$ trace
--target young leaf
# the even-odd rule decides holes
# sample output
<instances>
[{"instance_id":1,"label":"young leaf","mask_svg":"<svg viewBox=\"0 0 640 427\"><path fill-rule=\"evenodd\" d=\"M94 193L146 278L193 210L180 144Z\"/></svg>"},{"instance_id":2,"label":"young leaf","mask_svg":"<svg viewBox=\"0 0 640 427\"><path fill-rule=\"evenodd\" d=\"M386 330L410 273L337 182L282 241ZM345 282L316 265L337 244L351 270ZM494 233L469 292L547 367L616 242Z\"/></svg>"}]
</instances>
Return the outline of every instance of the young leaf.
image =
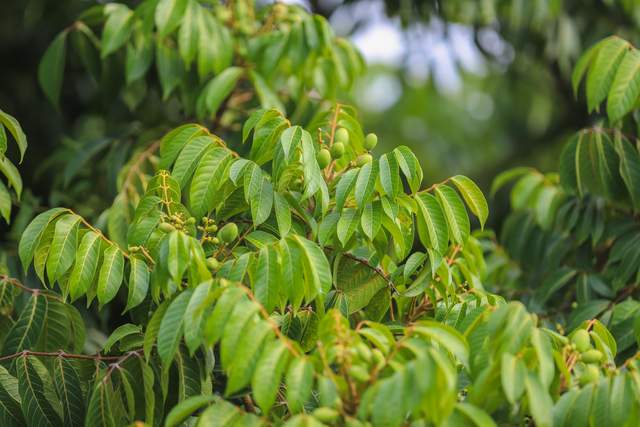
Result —
<instances>
[{"instance_id":1,"label":"young leaf","mask_svg":"<svg viewBox=\"0 0 640 427\"><path fill-rule=\"evenodd\" d=\"M445 186L436 186L435 191L436 195L442 207L453 241L461 245L465 245L470 233L470 225L468 216L465 208L459 196L452 188Z\"/></svg>"},{"instance_id":2,"label":"young leaf","mask_svg":"<svg viewBox=\"0 0 640 427\"><path fill-rule=\"evenodd\" d=\"M470 179L462 175L458 175L451 178L451 180L455 185L462 195L470 210L478 217L482 229L483 228L489 213L488 206L485 198L478 186Z\"/></svg>"},{"instance_id":3,"label":"young leaf","mask_svg":"<svg viewBox=\"0 0 640 427\"><path fill-rule=\"evenodd\" d=\"M66 38L68 33L65 29L57 36L47 49L44 54L38 68L38 80L46 96L54 107L58 108L59 98L63 79L66 53Z\"/></svg>"},{"instance_id":4,"label":"young leaf","mask_svg":"<svg viewBox=\"0 0 640 427\"><path fill-rule=\"evenodd\" d=\"M168 368L176 352L182 335L184 315L192 293L191 289L182 292L172 301L161 320L158 334L157 345L158 353L164 366Z\"/></svg>"},{"instance_id":5,"label":"young leaf","mask_svg":"<svg viewBox=\"0 0 640 427\"><path fill-rule=\"evenodd\" d=\"M101 245L102 241L97 233L89 230L83 237L76 253L75 263L67 286L68 291L73 301L74 300L87 293L91 284L93 283L99 262Z\"/></svg>"},{"instance_id":6,"label":"young leaf","mask_svg":"<svg viewBox=\"0 0 640 427\"><path fill-rule=\"evenodd\" d=\"M122 283L124 266L124 257L122 252L116 245L110 245L104 250L102 265L99 274L97 290L98 303L102 306L112 300L116 295Z\"/></svg>"},{"instance_id":7,"label":"young leaf","mask_svg":"<svg viewBox=\"0 0 640 427\"><path fill-rule=\"evenodd\" d=\"M127 6L120 4L112 3L105 6L105 13L108 16L102 33L101 52L101 57L104 58L118 49L126 42L130 35L133 27L134 14Z\"/></svg>"}]
</instances>

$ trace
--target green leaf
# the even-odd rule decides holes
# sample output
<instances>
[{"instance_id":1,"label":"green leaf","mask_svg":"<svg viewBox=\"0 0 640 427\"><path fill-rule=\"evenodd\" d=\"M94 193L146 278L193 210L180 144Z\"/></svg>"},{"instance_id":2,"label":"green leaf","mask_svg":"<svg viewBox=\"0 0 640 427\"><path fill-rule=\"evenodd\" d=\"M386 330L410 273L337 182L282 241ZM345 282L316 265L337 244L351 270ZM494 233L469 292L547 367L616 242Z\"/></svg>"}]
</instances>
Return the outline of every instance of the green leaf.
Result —
<instances>
[{"instance_id":1,"label":"green leaf","mask_svg":"<svg viewBox=\"0 0 640 427\"><path fill-rule=\"evenodd\" d=\"M19 200L21 195L23 186L21 177L18 170L12 162L5 156L0 158L0 171L7 179L9 183L10 187L14 188L14 190Z\"/></svg>"},{"instance_id":2,"label":"green leaf","mask_svg":"<svg viewBox=\"0 0 640 427\"><path fill-rule=\"evenodd\" d=\"M242 329L238 340L235 347L235 352L227 369L228 375L228 380L225 390L225 395L230 396L248 385L251 380L255 366L263 348L263 343L265 340L270 341L273 335L273 330L268 322L260 319L249 320Z\"/></svg>"},{"instance_id":3,"label":"green leaf","mask_svg":"<svg viewBox=\"0 0 640 427\"><path fill-rule=\"evenodd\" d=\"M215 146L214 139L208 136L198 136L189 140L189 142L180 152L175 162L171 175L178 183L180 188L184 188L195 171L201 158L207 151Z\"/></svg>"},{"instance_id":4,"label":"green leaf","mask_svg":"<svg viewBox=\"0 0 640 427\"><path fill-rule=\"evenodd\" d=\"M197 101L197 114L200 119L208 117L214 117L225 99L231 94L244 71L241 67L229 67L209 81L202 91Z\"/></svg>"},{"instance_id":5,"label":"green leaf","mask_svg":"<svg viewBox=\"0 0 640 427\"><path fill-rule=\"evenodd\" d=\"M47 308L47 301L45 296L40 294L32 294L23 308L17 320L6 335L2 349L2 353L6 355L16 353L23 350L32 348L38 341L40 337L46 316Z\"/></svg>"},{"instance_id":6,"label":"green leaf","mask_svg":"<svg viewBox=\"0 0 640 427\"><path fill-rule=\"evenodd\" d=\"M13 136L18 146L20 154L20 164L22 161L27 148L27 140L25 135L20 125L16 119L12 116L5 112L0 109L0 124L4 125L9 131Z\"/></svg>"},{"instance_id":7,"label":"green leaf","mask_svg":"<svg viewBox=\"0 0 640 427\"><path fill-rule=\"evenodd\" d=\"M178 87L183 78L184 72L184 65L177 51L162 40L156 43L156 65L160 82L162 89L162 98L166 101L174 90Z\"/></svg>"},{"instance_id":8,"label":"green leaf","mask_svg":"<svg viewBox=\"0 0 640 427\"><path fill-rule=\"evenodd\" d=\"M460 402L456 406L456 410L464 414L475 426L480 427L497 427L497 425L490 415L483 410L476 406L469 403Z\"/></svg>"},{"instance_id":9,"label":"green leaf","mask_svg":"<svg viewBox=\"0 0 640 427\"><path fill-rule=\"evenodd\" d=\"M317 293L324 294L330 290L332 282L330 266L328 261L322 250L313 242L299 235L290 235L287 239L296 244L301 251L302 255L302 260L306 282L311 282L313 291L311 295L306 295L309 302Z\"/></svg>"},{"instance_id":10,"label":"green leaf","mask_svg":"<svg viewBox=\"0 0 640 427\"><path fill-rule=\"evenodd\" d=\"M143 350L147 361L150 359L152 351L153 346L157 339L161 323L171 301L169 300L165 300L160 304L151 317L146 327L144 338Z\"/></svg>"},{"instance_id":11,"label":"green leaf","mask_svg":"<svg viewBox=\"0 0 640 427\"><path fill-rule=\"evenodd\" d=\"M123 338L135 334L141 334L141 326L132 324L131 323L127 323L120 326L113 331L106 341L103 346L103 352L109 353L114 344L115 344Z\"/></svg>"},{"instance_id":12,"label":"green leaf","mask_svg":"<svg viewBox=\"0 0 640 427\"><path fill-rule=\"evenodd\" d=\"M87 293L91 284L93 283L99 262L101 245L102 240L98 234L92 231L88 231L83 237L76 253L75 263L66 289L67 289L73 300Z\"/></svg>"},{"instance_id":13,"label":"green leaf","mask_svg":"<svg viewBox=\"0 0 640 427\"><path fill-rule=\"evenodd\" d=\"M137 306L142 303L148 293L150 274L149 269L145 261L135 256L130 256L129 260L130 266L130 274L128 284L128 291L127 304L124 311L127 311Z\"/></svg>"},{"instance_id":14,"label":"green leaf","mask_svg":"<svg viewBox=\"0 0 640 427\"><path fill-rule=\"evenodd\" d=\"M230 151L226 149L217 147L206 152L199 161L191 182L189 196L191 211L195 217L201 217L215 207L215 202L220 199L218 191L226 180L225 173L227 173L232 156Z\"/></svg>"},{"instance_id":15,"label":"green leaf","mask_svg":"<svg viewBox=\"0 0 640 427\"><path fill-rule=\"evenodd\" d=\"M0 180L0 213L7 223L8 225L10 222L10 218L12 202L10 193L4 184Z\"/></svg>"},{"instance_id":16,"label":"green leaf","mask_svg":"<svg viewBox=\"0 0 640 427\"><path fill-rule=\"evenodd\" d=\"M97 426L104 427L116 427L116 423L114 420L112 398L111 382L107 380L100 380L95 383L87 409L87 415L85 419L85 427L93 427Z\"/></svg>"},{"instance_id":17,"label":"green leaf","mask_svg":"<svg viewBox=\"0 0 640 427\"><path fill-rule=\"evenodd\" d=\"M159 37L164 37L175 31L180 24L187 6L187 0L160 0L156 6L155 15L155 21L158 31Z\"/></svg>"},{"instance_id":18,"label":"green leaf","mask_svg":"<svg viewBox=\"0 0 640 427\"><path fill-rule=\"evenodd\" d=\"M178 38L179 52L188 70L197 55L199 34L198 19L199 13L201 13L199 4L194 0L186 0L187 4L179 31Z\"/></svg>"},{"instance_id":19,"label":"green leaf","mask_svg":"<svg viewBox=\"0 0 640 427\"><path fill-rule=\"evenodd\" d=\"M63 80L65 64L67 29L59 33L44 53L38 68L38 77L39 83L48 99L57 109Z\"/></svg>"},{"instance_id":20,"label":"green leaf","mask_svg":"<svg viewBox=\"0 0 640 427\"><path fill-rule=\"evenodd\" d=\"M23 233L20 240L18 250L19 255L23 268L26 271L31 263L34 253L47 226L61 214L68 211L63 208L55 208L44 212L35 217L27 227Z\"/></svg>"},{"instance_id":21,"label":"green leaf","mask_svg":"<svg viewBox=\"0 0 640 427\"><path fill-rule=\"evenodd\" d=\"M259 251L258 256L255 277L252 281L253 283L253 291L258 301L265 307L268 312L271 312L277 304L281 289L280 288L281 279L279 274L279 270L277 253L272 246L265 246Z\"/></svg>"},{"instance_id":22,"label":"green leaf","mask_svg":"<svg viewBox=\"0 0 640 427\"><path fill-rule=\"evenodd\" d=\"M252 324L258 322L257 315L259 311L260 305L253 302L247 299L243 299L234 307L224 326L220 347L220 358L223 368L228 370L232 364L238 348L238 344L241 338L246 331L245 328L250 328Z\"/></svg>"},{"instance_id":23,"label":"green leaf","mask_svg":"<svg viewBox=\"0 0 640 427\"><path fill-rule=\"evenodd\" d=\"M22 409L26 420L29 425L42 426L62 426L62 421L58 413L48 398L52 395L48 391L53 389L52 383L51 379L46 370L37 359L27 356L21 356L16 361L17 376ZM40 368L35 365L40 364Z\"/></svg>"},{"instance_id":24,"label":"green leaf","mask_svg":"<svg viewBox=\"0 0 640 427\"><path fill-rule=\"evenodd\" d=\"M602 101L606 98L619 65L628 50L630 46L628 42L617 37L610 37L599 47L588 72L587 79L586 89L588 109L590 112L595 110Z\"/></svg>"},{"instance_id":25,"label":"green leaf","mask_svg":"<svg viewBox=\"0 0 640 427\"><path fill-rule=\"evenodd\" d=\"M377 161L372 161L361 167L355 185L355 196L357 205L360 209L367 203L369 202L373 194L379 170Z\"/></svg>"},{"instance_id":26,"label":"green leaf","mask_svg":"<svg viewBox=\"0 0 640 427\"><path fill-rule=\"evenodd\" d=\"M400 146L395 148L393 152L403 173L407 179L412 192L415 193L420 188L423 177L423 172L418 160L413 152L407 146Z\"/></svg>"},{"instance_id":27,"label":"green leaf","mask_svg":"<svg viewBox=\"0 0 640 427\"><path fill-rule=\"evenodd\" d=\"M455 329L445 324L434 321L420 321L414 328L415 332L436 342L456 357L459 362L466 367L468 367L469 359L469 346L464 336Z\"/></svg>"},{"instance_id":28,"label":"green leaf","mask_svg":"<svg viewBox=\"0 0 640 427\"><path fill-rule=\"evenodd\" d=\"M607 113L611 122L616 122L632 110L640 94L640 52L634 49L630 49L625 55L616 72L608 95L607 106Z\"/></svg>"},{"instance_id":29,"label":"green leaf","mask_svg":"<svg viewBox=\"0 0 640 427\"><path fill-rule=\"evenodd\" d=\"M285 237L289 232L291 228L292 221L291 214L291 208L288 203L285 197L277 192L273 192L274 200L273 205L278 226L278 230L281 237Z\"/></svg>"},{"instance_id":30,"label":"green leaf","mask_svg":"<svg viewBox=\"0 0 640 427\"><path fill-rule=\"evenodd\" d=\"M99 273L97 291L98 303L102 306L112 300L116 295L122 283L124 266L124 257L122 252L117 246L109 245L105 250L103 254L103 261Z\"/></svg>"},{"instance_id":31,"label":"green leaf","mask_svg":"<svg viewBox=\"0 0 640 427\"><path fill-rule=\"evenodd\" d=\"M462 201L456 192L452 188L442 185L436 187L434 191L442 207L447 223L453 241L461 245L465 245L470 233L470 225L468 216L466 210Z\"/></svg>"},{"instance_id":32,"label":"green leaf","mask_svg":"<svg viewBox=\"0 0 640 427\"><path fill-rule=\"evenodd\" d=\"M8 370L2 366L0 366L0 420L9 427L19 427L25 425L25 421L21 410L18 380L10 374Z\"/></svg>"},{"instance_id":33,"label":"green leaf","mask_svg":"<svg viewBox=\"0 0 640 427\"><path fill-rule=\"evenodd\" d=\"M198 285L193 292L186 310L184 318L184 336L185 342L192 357L195 351L202 342L203 336L204 316L208 313L206 306L210 300L209 296L213 283L209 280Z\"/></svg>"},{"instance_id":34,"label":"green leaf","mask_svg":"<svg viewBox=\"0 0 640 427\"><path fill-rule=\"evenodd\" d=\"M253 376L252 383L252 388L254 399L262 411L267 415L275 402L285 368L289 359L288 349L282 340L271 340L266 346L257 362Z\"/></svg>"},{"instance_id":35,"label":"green leaf","mask_svg":"<svg viewBox=\"0 0 640 427\"><path fill-rule=\"evenodd\" d=\"M337 184L335 192L336 208L337 212L341 212L347 199L355 186L356 180L357 179L359 170L357 169L350 169L343 174Z\"/></svg>"},{"instance_id":36,"label":"green leaf","mask_svg":"<svg viewBox=\"0 0 640 427\"><path fill-rule=\"evenodd\" d=\"M125 43L130 36L133 26L134 14L126 5L111 3L104 7L107 17L102 34L101 51L101 57L104 58L118 49Z\"/></svg>"},{"instance_id":37,"label":"green leaf","mask_svg":"<svg viewBox=\"0 0 640 427\"><path fill-rule=\"evenodd\" d=\"M285 108L283 104L279 99L277 95L269 86L260 74L252 70L249 71L249 76L256 90L262 108L268 109L273 108L284 113L285 112Z\"/></svg>"},{"instance_id":38,"label":"green leaf","mask_svg":"<svg viewBox=\"0 0 640 427\"><path fill-rule=\"evenodd\" d=\"M70 361L62 357L57 357L54 361L53 378L53 382L58 396L63 406L64 422L65 426L79 427L83 426L85 409L84 404L85 400L83 395L79 376L76 370Z\"/></svg>"},{"instance_id":39,"label":"green leaf","mask_svg":"<svg viewBox=\"0 0 640 427\"><path fill-rule=\"evenodd\" d=\"M402 188L399 172L399 165L396 156L391 154L384 154L379 158L380 182L385 194L392 199L396 197L401 192Z\"/></svg>"},{"instance_id":40,"label":"green leaf","mask_svg":"<svg viewBox=\"0 0 640 427\"><path fill-rule=\"evenodd\" d=\"M553 402L547 390L546 391L536 375L529 373L525 378L525 387L530 411L537 426L544 427L553 427Z\"/></svg>"},{"instance_id":41,"label":"green leaf","mask_svg":"<svg viewBox=\"0 0 640 427\"><path fill-rule=\"evenodd\" d=\"M618 135L615 140L615 146L620 160L619 165L620 174L626 186L632 201L635 210L640 210L640 155L635 147L628 141Z\"/></svg>"},{"instance_id":42,"label":"green leaf","mask_svg":"<svg viewBox=\"0 0 640 427\"><path fill-rule=\"evenodd\" d=\"M171 363L176 352L182 335L184 316L187 307L192 294L192 290L185 290L178 295L171 303L165 313L160 324L157 342L157 347L158 353L164 366L168 367Z\"/></svg>"},{"instance_id":43,"label":"green leaf","mask_svg":"<svg viewBox=\"0 0 640 427\"><path fill-rule=\"evenodd\" d=\"M501 361L501 377L502 388L510 404L515 406L524 392L525 383L524 382L527 374L525 365L521 358L515 356L509 353L503 353Z\"/></svg>"},{"instance_id":44,"label":"green leaf","mask_svg":"<svg viewBox=\"0 0 640 427\"><path fill-rule=\"evenodd\" d=\"M365 206L362 213L361 222L361 226L365 234L370 240L374 240L375 237L380 229L382 222L382 215L383 215L381 203L379 201L375 201L366 205Z\"/></svg>"},{"instance_id":45,"label":"green leaf","mask_svg":"<svg viewBox=\"0 0 640 427\"><path fill-rule=\"evenodd\" d=\"M481 227L483 228L489 213L487 202L482 192L472 180L462 175L456 175L450 179L462 195L469 209L478 217Z\"/></svg>"},{"instance_id":46,"label":"green leaf","mask_svg":"<svg viewBox=\"0 0 640 427\"><path fill-rule=\"evenodd\" d=\"M336 271L336 287L346 299L348 304L348 314L350 315L367 307L377 293L388 286L387 281L375 271L361 262L354 260L347 256L343 256L339 261Z\"/></svg>"},{"instance_id":47,"label":"green leaf","mask_svg":"<svg viewBox=\"0 0 640 427\"><path fill-rule=\"evenodd\" d=\"M448 246L449 235L449 231L443 210L435 197L427 193L420 193L413 196L417 204L417 224L419 237L423 245L427 248L431 248L441 255L445 253Z\"/></svg>"},{"instance_id":48,"label":"green leaf","mask_svg":"<svg viewBox=\"0 0 640 427\"><path fill-rule=\"evenodd\" d=\"M186 124L175 129L168 133L161 139L160 148L160 158L159 169L168 169L174 162L184 147L188 145L194 138L207 134L207 130L201 126L196 124Z\"/></svg>"},{"instance_id":49,"label":"green leaf","mask_svg":"<svg viewBox=\"0 0 640 427\"><path fill-rule=\"evenodd\" d=\"M167 416L165 423L165 427L175 427L180 425L195 412L201 408L215 401L217 397L213 395L201 395L191 397L179 403L173 407Z\"/></svg>"},{"instance_id":50,"label":"green leaf","mask_svg":"<svg viewBox=\"0 0 640 427\"><path fill-rule=\"evenodd\" d=\"M312 364L308 361L306 357L300 357L292 360L286 375L286 398L289 408L292 413L297 413L302 411L305 403L309 398L311 394L313 383L313 376L314 372Z\"/></svg>"},{"instance_id":51,"label":"green leaf","mask_svg":"<svg viewBox=\"0 0 640 427\"><path fill-rule=\"evenodd\" d=\"M338 238L343 246L347 246L346 245L357 228L359 221L360 217L356 209L349 208L344 210L341 215L338 221L337 228L337 234Z\"/></svg>"}]
</instances>

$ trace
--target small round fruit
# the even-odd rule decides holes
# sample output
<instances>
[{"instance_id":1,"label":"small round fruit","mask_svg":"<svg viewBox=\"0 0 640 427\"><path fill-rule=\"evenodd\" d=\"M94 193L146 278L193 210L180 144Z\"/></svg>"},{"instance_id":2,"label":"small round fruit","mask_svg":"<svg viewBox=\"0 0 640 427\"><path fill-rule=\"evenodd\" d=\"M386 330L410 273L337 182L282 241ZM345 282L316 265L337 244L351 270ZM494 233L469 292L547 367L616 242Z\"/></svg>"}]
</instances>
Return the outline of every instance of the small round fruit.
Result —
<instances>
[{"instance_id":1,"label":"small round fruit","mask_svg":"<svg viewBox=\"0 0 640 427\"><path fill-rule=\"evenodd\" d=\"M320 168L323 169L327 167L330 164L331 160L331 154L328 149L324 148L322 149L321 149L317 155L317 161Z\"/></svg>"},{"instance_id":2,"label":"small round fruit","mask_svg":"<svg viewBox=\"0 0 640 427\"><path fill-rule=\"evenodd\" d=\"M190 225L194 225L196 223L196 219L193 217L189 217L186 222L186 224Z\"/></svg>"},{"instance_id":3,"label":"small round fruit","mask_svg":"<svg viewBox=\"0 0 640 427\"><path fill-rule=\"evenodd\" d=\"M346 128L339 128L336 132L335 137L335 141L340 142L345 144L349 142L349 134Z\"/></svg>"},{"instance_id":4,"label":"small round fruit","mask_svg":"<svg viewBox=\"0 0 640 427\"><path fill-rule=\"evenodd\" d=\"M585 363L591 364L594 363L598 363L602 360L603 356L602 352L599 352L601 351L594 349L590 349L592 350L588 350L581 354L581 360Z\"/></svg>"},{"instance_id":5,"label":"small round fruit","mask_svg":"<svg viewBox=\"0 0 640 427\"><path fill-rule=\"evenodd\" d=\"M356 165L359 167L361 167L369 163L373 160L372 156L370 154L366 153L367 154L363 154L357 157L356 161Z\"/></svg>"},{"instance_id":6,"label":"small round fruit","mask_svg":"<svg viewBox=\"0 0 640 427\"><path fill-rule=\"evenodd\" d=\"M175 230L175 228L172 224L164 222L159 225L159 229L164 232L167 233L169 233Z\"/></svg>"},{"instance_id":7,"label":"small round fruit","mask_svg":"<svg viewBox=\"0 0 640 427\"><path fill-rule=\"evenodd\" d=\"M365 149L370 150L374 149L377 144L378 140L377 135L373 133L369 133L365 138L364 145Z\"/></svg>"},{"instance_id":8,"label":"small round fruit","mask_svg":"<svg viewBox=\"0 0 640 427\"><path fill-rule=\"evenodd\" d=\"M585 385L591 383L597 382L600 376L600 369L594 365L587 365L582 373L579 378L580 385Z\"/></svg>"},{"instance_id":9,"label":"small round fruit","mask_svg":"<svg viewBox=\"0 0 640 427\"><path fill-rule=\"evenodd\" d=\"M208 226L204 229L208 232L216 232L218 229L217 225L213 224L209 224L211 225L206 225Z\"/></svg>"},{"instance_id":10,"label":"small round fruit","mask_svg":"<svg viewBox=\"0 0 640 427\"><path fill-rule=\"evenodd\" d=\"M358 365L354 365L349 368L348 372L351 377L360 382L365 382L369 380L370 378L369 372L363 367Z\"/></svg>"},{"instance_id":11,"label":"small round fruit","mask_svg":"<svg viewBox=\"0 0 640 427\"><path fill-rule=\"evenodd\" d=\"M331 148L331 155L334 159L338 159L342 157L344 155L345 149L344 144L341 142L335 142Z\"/></svg>"},{"instance_id":12,"label":"small round fruit","mask_svg":"<svg viewBox=\"0 0 640 427\"><path fill-rule=\"evenodd\" d=\"M588 332L584 329L580 329L574 333L574 334L571 338L572 343L575 344L577 350L582 353L590 349L591 348L590 337Z\"/></svg>"},{"instance_id":13,"label":"small round fruit","mask_svg":"<svg viewBox=\"0 0 640 427\"><path fill-rule=\"evenodd\" d=\"M229 243L233 241L237 238L238 234L238 226L234 223L228 223L222 227L218 233L218 237L221 241L225 243Z\"/></svg>"},{"instance_id":14,"label":"small round fruit","mask_svg":"<svg viewBox=\"0 0 640 427\"><path fill-rule=\"evenodd\" d=\"M206 259L206 264L209 269L213 271L217 271L218 270L220 265L219 261L215 258L214 257L210 257Z\"/></svg>"},{"instance_id":15,"label":"small round fruit","mask_svg":"<svg viewBox=\"0 0 640 427\"><path fill-rule=\"evenodd\" d=\"M322 422L331 424L335 423L339 416L340 415L338 411L332 408L326 407L319 407L313 411L313 415L317 420Z\"/></svg>"}]
</instances>

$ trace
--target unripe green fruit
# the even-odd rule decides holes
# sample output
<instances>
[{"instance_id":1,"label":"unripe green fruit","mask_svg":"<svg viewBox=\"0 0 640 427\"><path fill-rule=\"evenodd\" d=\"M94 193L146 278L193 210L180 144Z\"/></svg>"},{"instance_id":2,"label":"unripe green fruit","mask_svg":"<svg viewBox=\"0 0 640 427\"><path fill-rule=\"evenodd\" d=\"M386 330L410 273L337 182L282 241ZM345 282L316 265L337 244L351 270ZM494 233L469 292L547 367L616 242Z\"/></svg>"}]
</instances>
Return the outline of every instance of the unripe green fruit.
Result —
<instances>
[{"instance_id":1,"label":"unripe green fruit","mask_svg":"<svg viewBox=\"0 0 640 427\"><path fill-rule=\"evenodd\" d=\"M206 259L206 264L209 269L213 271L217 271L220 265L219 261L215 258L214 257L210 257Z\"/></svg>"},{"instance_id":2,"label":"unripe green fruit","mask_svg":"<svg viewBox=\"0 0 640 427\"><path fill-rule=\"evenodd\" d=\"M351 377L360 382L364 382L369 381L370 377L369 373L364 367L356 365L354 365L350 367L348 372Z\"/></svg>"},{"instance_id":3,"label":"unripe green fruit","mask_svg":"<svg viewBox=\"0 0 640 427\"><path fill-rule=\"evenodd\" d=\"M331 160L331 153L326 148L322 148L317 155L317 161L320 168L323 169L327 167L330 164Z\"/></svg>"},{"instance_id":4,"label":"unripe green fruit","mask_svg":"<svg viewBox=\"0 0 640 427\"><path fill-rule=\"evenodd\" d=\"M193 217L189 217L186 222L186 224L190 225L194 225L196 223L196 219Z\"/></svg>"},{"instance_id":5,"label":"unripe green fruit","mask_svg":"<svg viewBox=\"0 0 640 427\"><path fill-rule=\"evenodd\" d=\"M220 229L218 233L218 237L221 241L225 243L229 243L233 241L237 238L238 234L238 226L234 223L228 223Z\"/></svg>"},{"instance_id":6,"label":"unripe green fruit","mask_svg":"<svg viewBox=\"0 0 640 427\"><path fill-rule=\"evenodd\" d=\"M335 142L331 148L331 155L334 159L338 159L342 157L344 155L345 149L344 144L341 142Z\"/></svg>"},{"instance_id":7,"label":"unripe green fruit","mask_svg":"<svg viewBox=\"0 0 640 427\"><path fill-rule=\"evenodd\" d=\"M169 233L175 230L175 228L172 224L168 223L162 223L159 225L159 229L164 232L167 233Z\"/></svg>"},{"instance_id":8,"label":"unripe green fruit","mask_svg":"<svg viewBox=\"0 0 640 427\"><path fill-rule=\"evenodd\" d=\"M336 132L335 137L335 141L340 142L345 144L349 142L349 134L346 128L339 128Z\"/></svg>"},{"instance_id":9,"label":"unripe green fruit","mask_svg":"<svg viewBox=\"0 0 640 427\"><path fill-rule=\"evenodd\" d=\"M320 407L313 411L313 416L318 420L324 423L328 423L333 424L337 420L340 415L338 411L334 409L327 407Z\"/></svg>"},{"instance_id":10,"label":"unripe green fruit","mask_svg":"<svg viewBox=\"0 0 640 427\"><path fill-rule=\"evenodd\" d=\"M601 361L603 357L603 355L601 351L595 349L591 349L584 352L581 356L581 360L585 363L591 364L592 363L597 363Z\"/></svg>"},{"instance_id":11,"label":"unripe green fruit","mask_svg":"<svg viewBox=\"0 0 640 427\"><path fill-rule=\"evenodd\" d=\"M599 368L594 365L587 365L585 369L579 377L579 381L581 385L585 385L591 383L597 382L600 376L600 372Z\"/></svg>"},{"instance_id":12,"label":"unripe green fruit","mask_svg":"<svg viewBox=\"0 0 640 427\"><path fill-rule=\"evenodd\" d=\"M218 229L217 225L213 224L209 225L204 229L208 232L216 232Z\"/></svg>"},{"instance_id":13,"label":"unripe green fruit","mask_svg":"<svg viewBox=\"0 0 640 427\"><path fill-rule=\"evenodd\" d=\"M361 167L369 163L373 160L372 156L370 154L366 153L367 154L363 154L357 157L356 161L356 165L359 167Z\"/></svg>"},{"instance_id":14,"label":"unripe green fruit","mask_svg":"<svg viewBox=\"0 0 640 427\"><path fill-rule=\"evenodd\" d=\"M373 133L369 133L365 138L364 145L365 149L370 150L374 149L377 144L378 140L377 135Z\"/></svg>"},{"instance_id":15,"label":"unripe green fruit","mask_svg":"<svg viewBox=\"0 0 640 427\"><path fill-rule=\"evenodd\" d=\"M582 353L590 349L591 348L590 337L588 332L584 329L580 329L574 333L574 334L571 338L572 343L575 344L577 350Z\"/></svg>"}]
</instances>

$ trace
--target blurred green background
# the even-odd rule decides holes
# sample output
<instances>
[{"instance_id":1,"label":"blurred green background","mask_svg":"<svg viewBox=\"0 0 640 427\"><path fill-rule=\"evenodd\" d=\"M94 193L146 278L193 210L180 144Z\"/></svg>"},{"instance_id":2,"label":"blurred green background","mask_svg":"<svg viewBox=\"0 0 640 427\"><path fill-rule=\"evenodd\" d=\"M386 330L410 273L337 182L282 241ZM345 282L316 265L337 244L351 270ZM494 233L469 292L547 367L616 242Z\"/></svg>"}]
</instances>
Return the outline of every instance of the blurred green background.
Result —
<instances>
[{"instance_id":1,"label":"blurred green background","mask_svg":"<svg viewBox=\"0 0 640 427\"><path fill-rule=\"evenodd\" d=\"M496 173L514 166L529 165L545 170L555 169L561 143L574 131L597 121L598 115L588 116L584 102L574 99L570 78L571 70L580 53L596 41L610 34L619 34L632 42L637 41L640 4L637 0L423 0L298 0L300 4L328 18L338 35L351 38L363 53L369 65L368 71L346 101L358 107L366 130L378 133L381 142L377 149L380 153L400 144L411 146L423 163L426 184L460 173L474 178L486 191ZM45 166L56 164L50 155L54 146L65 143L73 153L73 138L81 134L104 134L103 121L91 116L91 109L83 104L83 73L71 63L67 68L63 93L63 112L55 111L45 99L37 84L37 65L48 44L59 31L72 23L81 11L99 2L95 0L3 0L0 22L0 106L20 120L29 139L30 149L23 168L39 168L40 174L22 174L29 180L26 184L35 194L25 196L36 207L38 197L54 194L42 204L64 204L64 185L59 185L61 172ZM500 202L492 206L494 227L500 219ZM87 201L91 200L91 189L87 188Z\"/></svg>"}]
</instances>

